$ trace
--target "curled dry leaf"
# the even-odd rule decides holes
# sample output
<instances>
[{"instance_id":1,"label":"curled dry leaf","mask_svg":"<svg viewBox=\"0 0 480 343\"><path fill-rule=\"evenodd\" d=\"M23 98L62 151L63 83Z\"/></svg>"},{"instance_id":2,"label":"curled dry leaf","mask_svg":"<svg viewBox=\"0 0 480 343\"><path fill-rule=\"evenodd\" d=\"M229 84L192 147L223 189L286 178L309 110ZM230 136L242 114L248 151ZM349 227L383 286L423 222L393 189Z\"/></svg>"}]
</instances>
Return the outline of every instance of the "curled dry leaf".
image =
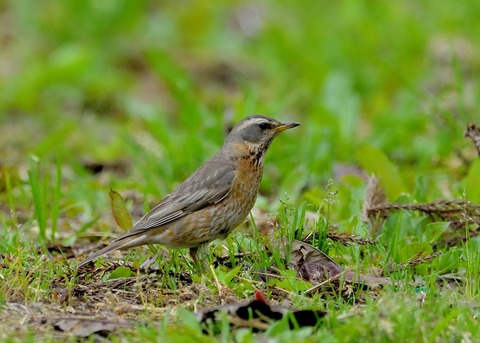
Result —
<instances>
[{"instance_id":1,"label":"curled dry leaf","mask_svg":"<svg viewBox=\"0 0 480 343\"><path fill-rule=\"evenodd\" d=\"M321 251L310 244L295 240L289 243L284 239L278 239L273 241L272 242L272 248L277 247L285 260L289 262L288 266L297 271L297 274L303 279L312 283L317 283L336 276L342 273L342 268L329 257Z\"/></svg>"},{"instance_id":2,"label":"curled dry leaf","mask_svg":"<svg viewBox=\"0 0 480 343\"><path fill-rule=\"evenodd\" d=\"M355 273L348 271L343 271L341 267L329 257L317 248L309 244L296 240L289 244L280 239L272 242L273 245L277 245L286 260L291 262L288 264L292 269L296 270L298 275L303 279L317 285L306 292L310 293L319 288L326 282L337 278L343 274L345 282L361 286L365 286L371 289L377 289L382 287L382 285L391 283L390 278L385 278Z\"/></svg>"},{"instance_id":3,"label":"curled dry leaf","mask_svg":"<svg viewBox=\"0 0 480 343\"><path fill-rule=\"evenodd\" d=\"M297 240L295 240L291 243L290 254L290 265L301 275L304 280L315 283L335 276L342 272L342 268L323 252L311 245Z\"/></svg>"}]
</instances>

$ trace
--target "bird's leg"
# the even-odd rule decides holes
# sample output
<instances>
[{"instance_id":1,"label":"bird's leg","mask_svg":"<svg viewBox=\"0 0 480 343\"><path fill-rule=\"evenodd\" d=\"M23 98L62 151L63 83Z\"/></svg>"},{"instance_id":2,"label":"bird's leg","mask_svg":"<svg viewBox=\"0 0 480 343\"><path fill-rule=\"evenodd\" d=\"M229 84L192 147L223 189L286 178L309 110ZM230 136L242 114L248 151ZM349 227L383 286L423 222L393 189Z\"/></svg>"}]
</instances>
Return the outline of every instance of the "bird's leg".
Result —
<instances>
[{"instance_id":1,"label":"bird's leg","mask_svg":"<svg viewBox=\"0 0 480 343\"><path fill-rule=\"evenodd\" d=\"M197 254L199 248L197 247L193 247L189 249L189 253L195 265L198 265Z\"/></svg>"},{"instance_id":2,"label":"bird's leg","mask_svg":"<svg viewBox=\"0 0 480 343\"><path fill-rule=\"evenodd\" d=\"M193 247L189 249L189 253L197 269L201 271L201 272L205 272L208 268L208 264L204 257L205 247L205 245L201 245L197 247Z\"/></svg>"}]
</instances>

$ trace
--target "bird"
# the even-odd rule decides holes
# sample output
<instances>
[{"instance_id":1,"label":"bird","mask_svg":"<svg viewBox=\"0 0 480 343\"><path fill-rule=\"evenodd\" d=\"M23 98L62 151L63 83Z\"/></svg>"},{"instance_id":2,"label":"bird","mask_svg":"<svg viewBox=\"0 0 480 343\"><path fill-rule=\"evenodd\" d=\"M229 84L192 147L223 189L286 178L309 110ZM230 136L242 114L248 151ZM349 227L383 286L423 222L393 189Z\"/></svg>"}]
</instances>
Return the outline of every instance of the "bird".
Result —
<instances>
[{"instance_id":1,"label":"bird","mask_svg":"<svg viewBox=\"0 0 480 343\"><path fill-rule=\"evenodd\" d=\"M102 249L92 254L80 263L78 267L85 265L102 255L118 249L125 249L148 244L160 244L170 248L189 248L190 255L194 263L198 264L197 251L215 239L224 239L245 220L255 203L263 174L265 154L273 140L281 132L299 126L298 122L284 122L262 115L251 115L241 120L233 127L219 151L202 165L173 191L166 196L127 231Z\"/></svg>"}]
</instances>

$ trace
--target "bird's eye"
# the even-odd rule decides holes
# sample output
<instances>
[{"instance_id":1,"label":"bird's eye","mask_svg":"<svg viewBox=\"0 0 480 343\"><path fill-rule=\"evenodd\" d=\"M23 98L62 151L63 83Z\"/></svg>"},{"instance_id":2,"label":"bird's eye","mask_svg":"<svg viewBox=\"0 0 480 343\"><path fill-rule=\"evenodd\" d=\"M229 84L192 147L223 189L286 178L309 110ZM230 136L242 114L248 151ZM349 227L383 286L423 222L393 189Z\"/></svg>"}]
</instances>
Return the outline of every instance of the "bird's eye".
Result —
<instances>
[{"instance_id":1,"label":"bird's eye","mask_svg":"<svg viewBox=\"0 0 480 343\"><path fill-rule=\"evenodd\" d=\"M269 124L263 122L263 123L258 124L258 127L261 128L259 129L263 131L269 128Z\"/></svg>"}]
</instances>

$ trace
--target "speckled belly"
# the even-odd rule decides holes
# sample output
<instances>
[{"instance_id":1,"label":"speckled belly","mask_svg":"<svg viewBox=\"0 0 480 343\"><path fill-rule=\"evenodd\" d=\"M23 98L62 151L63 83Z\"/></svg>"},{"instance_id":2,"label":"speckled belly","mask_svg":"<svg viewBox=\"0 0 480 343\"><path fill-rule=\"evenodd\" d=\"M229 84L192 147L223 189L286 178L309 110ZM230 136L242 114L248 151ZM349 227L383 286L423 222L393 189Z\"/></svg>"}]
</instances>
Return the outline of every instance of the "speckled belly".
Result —
<instances>
[{"instance_id":1,"label":"speckled belly","mask_svg":"<svg viewBox=\"0 0 480 343\"><path fill-rule=\"evenodd\" d=\"M219 238L223 239L245 220L255 203L262 175L263 169L262 165L255 166L253 174L248 160L239 165L231 190L227 196L220 202L192 213L175 221L156 234L154 240L158 243L177 248L195 247ZM244 172L247 165L249 172Z\"/></svg>"}]
</instances>

